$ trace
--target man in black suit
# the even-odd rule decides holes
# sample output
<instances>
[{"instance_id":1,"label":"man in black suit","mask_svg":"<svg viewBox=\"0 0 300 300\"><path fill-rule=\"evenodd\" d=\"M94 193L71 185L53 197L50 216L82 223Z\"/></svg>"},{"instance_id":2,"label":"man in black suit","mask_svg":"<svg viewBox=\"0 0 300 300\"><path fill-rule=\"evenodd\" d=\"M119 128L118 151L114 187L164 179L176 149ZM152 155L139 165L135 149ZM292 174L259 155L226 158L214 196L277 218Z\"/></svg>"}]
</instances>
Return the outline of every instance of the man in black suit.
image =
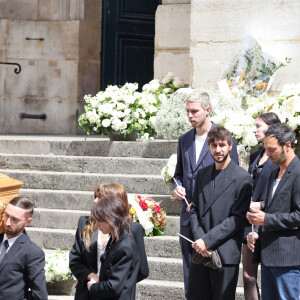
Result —
<instances>
[{"instance_id":1,"label":"man in black suit","mask_svg":"<svg viewBox=\"0 0 300 300\"><path fill-rule=\"evenodd\" d=\"M4 233L0 235L0 300L21 299L35 299L44 300L48 299L45 276L45 257L43 251L31 241L24 228L31 223L34 205L29 199L22 197L16 197L8 204L3 215L4 221Z\"/></svg>"},{"instance_id":2,"label":"man in black suit","mask_svg":"<svg viewBox=\"0 0 300 300\"><path fill-rule=\"evenodd\" d=\"M212 299L217 300L228 300L235 299L235 292L237 284L244 222L246 213L249 208L252 190L252 179L248 172L237 165L230 157L230 151L232 147L232 138L230 132L226 129L220 126L216 126L208 132L207 141L209 148L215 163L198 171L195 186L194 195L190 212L191 214L191 226L195 242L191 245L198 253L205 257L211 257L211 250L217 250L222 263L221 269L212 269L206 266L192 263L190 269L188 292L188 299L193 300L208 300Z\"/></svg>"},{"instance_id":3,"label":"man in black suit","mask_svg":"<svg viewBox=\"0 0 300 300\"><path fill-rule=\"evenodd\" d=\"M274 124L266 131L264 143L265 150L271 161L280 167L272 172L270 177L267 196L264 211L252 208L247 214L247 218L251 224L260 225L259 234L255 232L252 237L251 233L247 236L248 240L248 247L252 250L259 251L255 245L258 238L261 243L261 279L262 299L266 300L271 299L299 299L300 291L300 257L299 253L300 245L300 160L295 154L293 149L295 141L295 135L293 131L284 124Z\"/></svg>"},{"instance_id":4,"label":"man in black suit","mask_svg":"<svg viewBox=\"0 0 300 300\"><path fill-rule=\"evenodd\" d=\"M178 200L183 200L185 196L189 204L191 203L194 191L195 180L198 170L214 163L214 160L210 152L206 141L207 133L216 126L210 119L211 106L210 96L205 92L198 90L194 90L189 96L186 101L186 106L187 116L193 128L184 134L179 138L177 152L177 163L174 177L178 185L173 181L174 195ZM187 293L189 270L191 262L192 252L192 248L189 242L182 238L180 238L180 243L183 260L185 294ZM181 201L180 216L180 233L186 237L192 240L194 239L190 225L190 218L185 201ZM231 157L238 165L238 155L235 141L233 138L233 144L231 153Z\"/></svg>"}]
</instances>

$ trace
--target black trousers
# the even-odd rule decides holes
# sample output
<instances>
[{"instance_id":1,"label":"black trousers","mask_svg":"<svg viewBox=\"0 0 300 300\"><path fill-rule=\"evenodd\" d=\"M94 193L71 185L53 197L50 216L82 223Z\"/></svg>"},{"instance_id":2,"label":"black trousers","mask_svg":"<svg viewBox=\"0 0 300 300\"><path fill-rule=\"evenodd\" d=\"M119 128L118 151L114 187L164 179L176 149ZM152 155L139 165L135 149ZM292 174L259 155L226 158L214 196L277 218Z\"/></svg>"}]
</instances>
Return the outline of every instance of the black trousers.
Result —
<instances>
[{"instance_id":1,"label":"black trousers","mask_svg":"<svg viewBox=\"0 0 300 300\"><path fill-rule=\"evenodd\" d=\"M190 270L188 289L188 293L187 298L189 300L235 300L235 294L238 278L239 268L239 264L233 265L225 265L220 269L216 270L200 265L191 263Z\"/></svg>"}]
</instances>

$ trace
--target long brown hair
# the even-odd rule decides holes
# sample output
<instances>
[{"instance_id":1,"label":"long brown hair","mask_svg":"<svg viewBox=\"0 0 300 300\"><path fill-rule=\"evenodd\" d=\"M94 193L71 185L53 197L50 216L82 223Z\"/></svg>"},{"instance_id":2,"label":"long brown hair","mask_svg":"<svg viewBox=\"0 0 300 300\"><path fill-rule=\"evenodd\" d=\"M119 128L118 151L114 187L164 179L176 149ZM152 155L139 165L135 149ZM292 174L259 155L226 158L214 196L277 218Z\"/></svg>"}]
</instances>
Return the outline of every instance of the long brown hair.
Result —
<instances>
[{"instance_id":1,"label":"long brown hair","mask_svg":"<svg viewBox=\"0 0 300 300\"><path fill-rule=\"evenodd\" d=\"M124 186L116 183L101 183L94 187L94 199L98 198L99 200L107 196L114 196L122 200L125 206L127 211L127 216L129 213L129 207L126 189L125 188ZM86 242L86 248L89 252L90 240L90 234L96 230L96 223L95 219L91 216L90 215L88 224L87 224L82 233L83 240L84 238Z\"/></svg>"},{"instance_id":2,"label":"long brown hair","mask_svg":"<svg viewBox=\"0 0 300 300\"><path fill-rule=\"evenodd\" d=\"M130 232L129 226L130 222L128 212L126 206L122 200L114 196L106 196L96 203L91 210L91 214L93 219L99 222L106 222L111 228L113 232L113 236L117 241L123 232Z\"/></svg>"}]
</instances>

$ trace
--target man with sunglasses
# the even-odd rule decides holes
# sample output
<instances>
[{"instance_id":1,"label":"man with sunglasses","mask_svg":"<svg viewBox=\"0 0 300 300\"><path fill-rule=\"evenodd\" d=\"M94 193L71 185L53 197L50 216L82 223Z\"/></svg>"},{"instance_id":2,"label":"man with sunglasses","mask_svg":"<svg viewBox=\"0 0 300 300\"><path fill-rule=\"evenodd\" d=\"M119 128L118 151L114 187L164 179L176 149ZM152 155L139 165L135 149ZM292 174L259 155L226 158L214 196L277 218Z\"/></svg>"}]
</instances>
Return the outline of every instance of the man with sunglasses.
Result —
<instances>
[{"instance_id":1,"label":"man with sunglasses","mask_svg":"<svg viewBox=\"0 0 300 300\"><path fill-rule=\"evenodd\" d=\"M32 219L34 204L28 199L24 197L16 197L7 205L3 215L4 227L4 233L0 234L0 300L15 299L39 299L44 300L48 299L45 276L45 256L43 251L31 241L24 228L31 223Z\"/></svg>"}]
</instances>

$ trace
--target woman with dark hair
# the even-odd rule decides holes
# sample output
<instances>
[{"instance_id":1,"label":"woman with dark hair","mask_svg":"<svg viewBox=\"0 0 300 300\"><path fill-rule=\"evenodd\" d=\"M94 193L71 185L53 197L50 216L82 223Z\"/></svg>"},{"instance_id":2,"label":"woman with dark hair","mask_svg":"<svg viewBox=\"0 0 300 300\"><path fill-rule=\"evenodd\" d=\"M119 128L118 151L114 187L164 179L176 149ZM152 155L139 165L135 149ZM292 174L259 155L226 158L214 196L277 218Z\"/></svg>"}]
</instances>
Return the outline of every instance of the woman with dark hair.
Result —
<instances>
[{"instance_id":1,"label":"woman with dark hair","mask_svg":"<svg viewBox=\"0 0 300 300\"><path fill-rule=\"evenodd\" d=\"M250 206L259 209L263 209L266 198L268 182L270 174L278 165L273 164L266 154L264 148L261 148L250 155L250 163L248 172L253 176L253 185L252 200ZM246 220L242 252L244 292L245 300L256 300L260 299L258 286L257 283L257 277L258 263L252 263L253 257L253 253L248 249L247 244L246 237L251 230L251 224ZM256 119L254 133L258 142L263 142L265 138L265 132L271 124L281 123L281 122L277 115L272 112L260 114Z\"/></svg>"},{"instance_id":2,"label":"woman with dark hair","mask_svg":"<svg viewBox=\"0 0 300 300\"><path fill-rule=\"evenodd\" d=\"M91 213L92 217L96 222L97 228L104 234L109 234L110 236L105 252L101 257L101 266L99 280L92 278L86 283L92 299L132 300L136 299L135 298L136 285L139 267L139 255L135 241L130 233L130 223L127 209L122 200L114 196L106 196L96 203L93 207Z\"/></svg>"},{"instance_id":3,"label":"woman with dark hair","mask_svg":"<svg viewBox=\"0 0 300 300\"><path fill-rule=\"evenodd\" d=\"M70 252L70 268L74 276L77 278L78 282L76 287L75 300L90 300L91 298L87 288L87 282L93 278L96 282L99 278L98 275L100 271L101 265L100 259L105 250L109 236L101 232L96 225L96 221L93 217L81 216L79 219L75 238L75 242ZM114 196L122 200L126 208L127 214L129 216L129 207L126 189L122 185L114 183L103 183L97 185L94 189L94 204L106 196ZM149 270L145 251L142 226L138 223L134 223L130 223L131 232L134 238L140 257L140 261L137 282L147 278L149 274Z\"/></svg>"}]
</instances>

